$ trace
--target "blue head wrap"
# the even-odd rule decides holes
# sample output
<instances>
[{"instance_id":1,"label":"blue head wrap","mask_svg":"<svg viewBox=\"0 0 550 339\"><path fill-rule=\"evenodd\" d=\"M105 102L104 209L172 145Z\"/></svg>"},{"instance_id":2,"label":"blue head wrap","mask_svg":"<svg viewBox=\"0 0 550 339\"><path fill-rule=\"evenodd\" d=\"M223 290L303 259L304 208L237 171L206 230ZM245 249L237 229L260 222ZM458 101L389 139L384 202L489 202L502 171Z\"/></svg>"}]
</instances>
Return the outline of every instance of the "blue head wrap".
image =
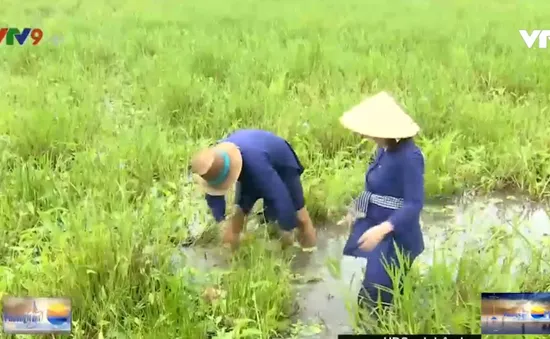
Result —
<instances>
[{"instance_id":1,"label":"blue head wrap","mask_svg":"<svg viewBox=\"0 0 550 339\"><path fill-rule=\"evenodd\" d=\"M228 153L224 151L218 151L218 154L222 157L223 161L223 167L221 171L218 176L214 179L213 180L209 180L208 183L211 186L217 186L223 183L227 178L229 174L230 168L230 158Z\"/></svg>"}]
</instances>

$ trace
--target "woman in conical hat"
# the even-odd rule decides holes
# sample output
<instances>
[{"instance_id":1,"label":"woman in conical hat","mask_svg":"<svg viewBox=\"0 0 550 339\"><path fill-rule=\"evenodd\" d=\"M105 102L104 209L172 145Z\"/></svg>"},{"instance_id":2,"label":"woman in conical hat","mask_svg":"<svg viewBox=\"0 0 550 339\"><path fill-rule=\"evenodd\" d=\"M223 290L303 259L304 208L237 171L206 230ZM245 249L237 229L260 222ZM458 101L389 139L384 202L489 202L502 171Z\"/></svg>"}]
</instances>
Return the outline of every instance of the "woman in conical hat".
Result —
<instances>
[{"instance_id":1,"label":"woman in conical hat","mask_svg":"<svg viewBox=\"0 0 550 339\"><path fill-rule=\"evenodd\" d=\"M424 156L412 139L421 129L393 98L385 91L366 99L342 115L340 121L343 126L350 130L374 141L378 146L375 158L368 168L363 192L354 202L353 208L339 224L353 224L349 237L344 249L344 255L367 258L367 266L359 298L362 305L373 306L380 298L383 305L392 304L392 294L376 286L384 286L392 290L393 282L385 267L385 263L399 269L403 274L407 272L412 262L424 249L424 243L420 225L420 214L424 204ZM398 251L407 259L405 263L398 261Z\"/></svg>"},{"instance_id":2,"label":"woman in conical hat","mask_svg":"<svg viewBox=\"0 0 550 339\"><path fill-rule=\"evenodd\" d=\"M257 200L264 199L264 215L268 221L277 221L282 233L281 239L284 246L293 244L293 230L298 228L298 240L303 248L313 248L316 243L316 233L305 205L303 191L300 179L304 169L293 149L287 141L271 132L248 129L234 132L215 146L202 150L192 157L191 166L196 180L206 194L206 200L217 222L226 220L226 208L225 195L233 185L237 184L235 203L237 204L235 212L230 216L224 229L223 241L234 249L238 246L240 235L243 229L246 217L252 209Z\"/></svg>"}]
</instances>

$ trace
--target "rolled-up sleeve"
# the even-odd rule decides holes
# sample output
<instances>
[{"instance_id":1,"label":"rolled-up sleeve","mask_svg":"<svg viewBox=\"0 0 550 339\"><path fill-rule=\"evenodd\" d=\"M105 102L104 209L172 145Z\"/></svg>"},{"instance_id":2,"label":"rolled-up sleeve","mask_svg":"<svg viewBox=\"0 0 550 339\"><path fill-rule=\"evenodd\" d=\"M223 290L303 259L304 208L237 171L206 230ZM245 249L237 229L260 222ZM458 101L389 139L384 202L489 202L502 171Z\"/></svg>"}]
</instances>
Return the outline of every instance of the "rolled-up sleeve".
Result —
<instances>
[{"instance_id":1,"label":"rolled-up sleeve","mask_svg":"<svg viewBox=\"0 0 550 339\"><path fill-rule=\"evenodd\" d=\"M225 218L226 206L225 197L223 196L213 196L206 194L205 197L208 205L216 221L219 222L223 221Z\"/></svg>"},{"instance_id":2,"label":"rolled-up sleeve","mask_svg":"<svg viewBox=\"0 0 550 339\"><path fill-rule=\"evenodd\" d=\"M266 155L263 154L256 157L254 162L252 178L256 187L260 191L261 195L265 199L269 200L273 207L275 214L275 216L282 229L289 230L295 228L298 222L295 208L292 200L291 195L282 179L276 171L271 165Z\"/></svg>"},{"instance_id":3,"label":"rolled-up sleeve","mask_svg":"<svg viewBox=\"0 0 550 339\"><path fill-rule=\"evenodd\" d=\"M419 219L422 210L424 205L424 171L425 169L424 158L420 150L414 150L416 151L406 153L403 158L403 169L402 178L404 186L403 197L404 202L402 208L396 211L390 216L389 221L394 227L394 232L398 233L406 229L409 224L414 222Z\"/></svg>"}]
</instances>

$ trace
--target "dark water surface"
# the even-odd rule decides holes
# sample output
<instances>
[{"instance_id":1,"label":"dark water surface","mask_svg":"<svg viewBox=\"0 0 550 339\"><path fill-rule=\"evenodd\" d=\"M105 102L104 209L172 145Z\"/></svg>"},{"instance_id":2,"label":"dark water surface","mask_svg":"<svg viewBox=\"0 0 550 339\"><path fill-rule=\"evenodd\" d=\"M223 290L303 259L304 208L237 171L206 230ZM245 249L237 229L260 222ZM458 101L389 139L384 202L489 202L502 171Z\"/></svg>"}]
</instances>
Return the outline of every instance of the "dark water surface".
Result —
<instances>
[{"instance_id":1,"label":"dark water surface","mask_svg":"<svg viewBox=\"0 0 550 339\"><path fill-rule=\"evenodd\" d=\"M298 281L296 285L298 294L299 313L295 320L300 331L297 338L314 338L323 339L336 338L337 334L352 333L352 326L348 309L354 306L357 294L363 277L366 260L343 257L342 252L349 230L337 226L319 227L317 251L310 253L305 253L298 251L292 267ZM543 207L517 198L504 196L485 198L461 198L447 204L433 204L426 207L422 216L422 222L426 244L426 250L415 263L422 268L430 265L434 249L446 248L457 257L462 253L464 242L478 242L482 245L494 233L494 226L511 230L515 224L526 239L536 244L540 243L540 239L550 234L550 218ZM216 255L206 248L185 248L186 264L195 265L199 270L221 264L216 262ZM530 251L525 240L518 237L514 250L518 260L529 260Z\"/></svg>"}]
</instances>

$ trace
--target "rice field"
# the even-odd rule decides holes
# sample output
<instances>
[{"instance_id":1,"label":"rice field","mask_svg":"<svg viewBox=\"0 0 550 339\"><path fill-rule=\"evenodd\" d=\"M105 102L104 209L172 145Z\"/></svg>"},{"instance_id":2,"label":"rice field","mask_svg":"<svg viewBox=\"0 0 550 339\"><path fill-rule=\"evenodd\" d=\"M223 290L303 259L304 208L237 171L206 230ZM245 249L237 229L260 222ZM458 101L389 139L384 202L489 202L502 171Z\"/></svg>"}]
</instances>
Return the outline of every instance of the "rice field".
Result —
<instances>
[{"instance_id":1,"label":"rice field","mask_svg":"<svg viewBox=\"0 0 550 339\"><path fill-rule=\"evenodd\" d=\"M318 223L336 220L352 196L360 191L373 145L362 143L337 123L340 114L368 94L387 89L399 98L423 129L418 139L426 158L426 189L429 199L467 191L486 192L516 189L539 201L550 197L550 120L548 116L550 86L548 49L527 48L518 30L549 29L545 13L550 13L550 4L542 1L440 1L426 0L382 2L372 1L207 0L198 2L164 0L108 1L89 2L62 0L55 3L39 1L4 6L1 27L41 28L45 35L39 45L0 45L0 252L0 291L1 295L71 296L74 306L73 338L242 338L292 337L293 296L289 255L264 247L261 241L252 239L239 251L228 272L204 275L183 264L175 271L172 260L177 244L190 241L190 225L209 225L201 241L215 241L216 231L205 205L188 179L188 158L195 150L237 128L264 128L288 138L307 168L304 178L307 204ZM537 261L527 265L523 275L514 275L504 266L494 267L495 257L510 257L504 235L494 234L482 256L475 247L451 266L438 257L426 272L414 271L394 313L384 316L383 333L479 333L479 292L486 289L547 290L550 282Z\"/></svg>"}]
</instances>

